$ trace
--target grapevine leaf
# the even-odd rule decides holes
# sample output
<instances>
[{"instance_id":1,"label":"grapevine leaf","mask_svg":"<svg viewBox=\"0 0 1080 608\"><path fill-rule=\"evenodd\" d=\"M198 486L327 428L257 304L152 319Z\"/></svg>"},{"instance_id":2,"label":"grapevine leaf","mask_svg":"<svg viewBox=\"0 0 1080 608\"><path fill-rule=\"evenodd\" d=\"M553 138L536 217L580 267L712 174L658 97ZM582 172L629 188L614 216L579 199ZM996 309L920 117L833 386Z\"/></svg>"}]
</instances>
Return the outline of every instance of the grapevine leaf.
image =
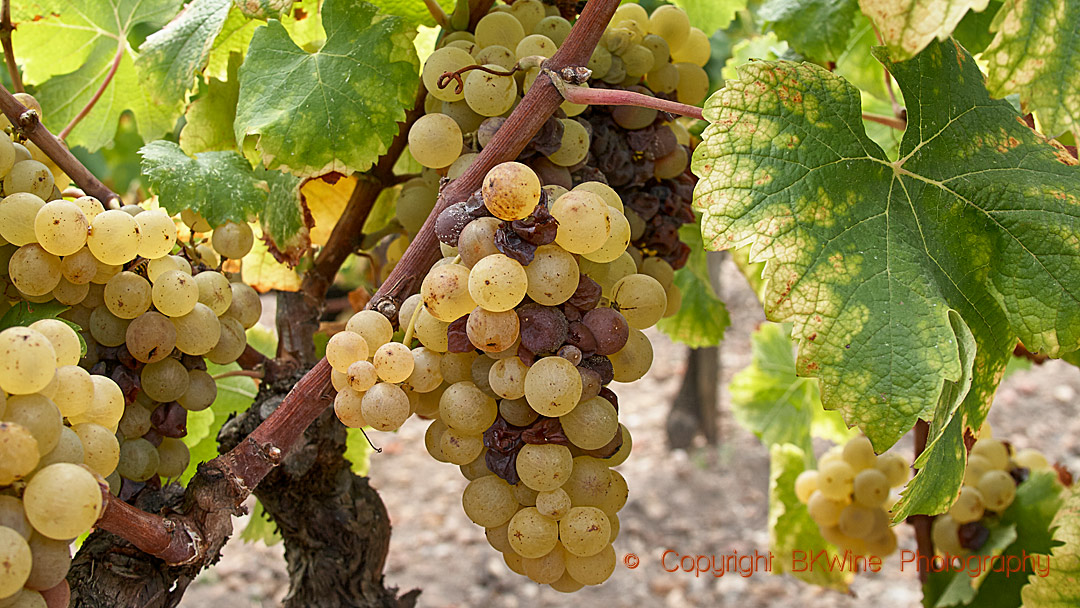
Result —
<instances>
[{"instance_id":1,"label":"grapevine leaf","mask_svg":"<svg viewBox=\"0 0 1080 608\"><path fill-rule=\"evenodd\" d=\"M752 244L751 261L767 261L765 309L768 319L794 322L793 336L800 342L798 373L820 377L825 407L843 410L847 423L859 425L880 452L890 446L919 419L931 416L946 380L958 382L964 372L948 310L955 310L971 331L977 345L972 386L963 403L959 424L979 428L1017 337L1030 349L1058 356L1080 345L1080 203L1080 175L1071 156L1028 129L1010 103L990 99L975 61L952 41L932 44L914 60L895 64L882 49L879 55L906 96L909 117L898 160L892 161L863 131L858 89L818 65L760 61L740 67L740 77L708 100L704 114L710 125L694 155L693 169L701 178L694 193L707 247L719 249Z\"/></svg>"},{"instance_id":2,"label":"grapevine leaf","mask_svg":"<svg viewBox=\"0 0 1080 608\"><path fill-rule=\"evenodd\" d=\"M213 42L221 31L232 4L231 0L192 0L177 17L162 29L150 35L140 47L140 55L134 65L150 95L156 100L167 103L177 99L186 99L187 94L195 88L197 75L205 67Z\"/></svg>"},{"instance_id":3,"label":"grapevine leaf","mask_svg":"<svg viewBox=\"0 0 1080 608\"><path fill-rule=\"evenodd\" d=\"M857 14L854 21L853 30L845 48L836 59L836 72L856 86L865 94L869 94L880 99L888 99L888 92L885 86L885 74L883 66L873 57L872 48L879 44L873 26L865 16ZM901 95L894 87L894 94ZM897 99L901 104L903 99Z\"/></svg>"},{"instance_id":4,"label":"grapevine leaf","mask_svg":"<svg viewBox=\"0 0 1080 608\"><path fill-rule=\"evenodd\" d=\"M256 31L239 74L240 88L234 131L238 142L248 135L258 135L257 147L267 168L284 169L303 177L325 174L334 171L344 174L365 170L385 151L398 130L397 123L405 118L405 109L411 107L418 80L418 64L406 21L396 17L378 17L374 6L362 1L346 7L346 0L327 0L322 8L322 21L328 33L325 45L312 54L297 46L280 22L273 20Z\"/></svg>"},{"instance_id":5,"label":"grapevine leaf","mask_svg":"<svg viewBox=\"0 0 1080 608\"><path fill-rule=\"evenodd\" d=\"M674 283L682 295L682 305L675 314L660 321L656 326L674 341L686 344L692 348L716 346L722 341L725 329L730 325L730 318L724 304L715 293L709 271L707 256L702 244L698 222L683 225L680 229L680 239L690 247L691 253L686 265L675 272Z\"/></svg>"},{"instance_id":6,"label":"grapevine leaf","mask_svg":"<svg viewBox=\"0 0 1080 608\"><path fill-rule=\"evenodd\" d=\"M38 85L54 76L75 72L88 60L98 47L107 47L110 57L115 53L118 41L126 39L137 26L144 24L154 27L165 24L180 8L183 0L26 0L12 4L13 19L18 24L12 34L13 46L18 49L17 58L23 69L23 78L26 83Z\"/></svg>"},{"instance_id":7,"label":"grapevine leaf","mask_svg":"<svg viewBox=\"0 0 1080 608\"><path fill-rule=\"evenodd\" d=\"M987 61L987 87L996 98L1018 93L1027 110L1036 112L1045 131L1055 136L1070 130L1080 140L1080 27L1080 3L1075 0L1010 0L994 19L995 37L983 54Z\"/></svg>"},{"instance_id":8,"label":"grapevine leaf","mask_svg":"<svg viewBox=\"0 0 1080 608\"><path fill-rule=\"evenodd\" d=\"M746 279L750 287L758 298L759 302L764 302L764 292L765 283L763 277L765 262L759 262L750 263L749 258L750 246L730 250L732 260Z\"/></svg>"},{"instance_id":9,"label":"grapevine leaf","mask_svg":"<svg viewBox=\"0 0 1080 608\"><path fill-rule=\"evenodd\" d=\"M687 14L692 25L702 30L706 36L711 36L716 31L727 28L737 13L747 7L747 0L673 0L673 3L683 9Z\"/></svg>"},{"instance_id":10,"label":"grapevine leaf","mask_svg":"<svg viewBox=\"0 0 1080 608\"><path fill-rule=\"evenodd\" d=\"M817 379L796 377L794 355L789 337L790 327L784 324L762 323L751 336L752 356L751 364L736 374L729 383L733 414L739 423L759 437L765 445L790 444L800 449L812 459L812 436L843 443L855 433L847 429L837 412L826 411L821 404Z\"/></svg>"},{"instance_id":11,"label":"grapevine leaf","mask_svg":"<svg viewBox=\"0 0 1080 608\"><path fill-rule=\"evenodd\" d=\"M256 229L255 238L252 250L243 258L241 274L243 282L249 285L261 293L265 293L271 290L290 291L297 291L301 283L300 277L295 270L279 262L270 252L262 236L261 230Z\"/></svg>"},{"instance_id":12,"label":"grapevine leaf","mask_svg":"<svg viewBox=\"0 0 1080 608\"><path fill-rule=\"evenodd\" d=\"M176 143L161 140L150 143L140 149L143 173L152 189L158 196L159 204L173 215L188 207L201 214L213 227L228 221L243 222L253 218L266 206L268 186L266 182L255 175L247 161L236 151L216 151L200 153L193 158L186 155Z\"/></svg>"},{"instance_id":13,"label":"grapevine leaf","mask_svg":"<svg viewBox=\"0 0 1080 608\"><path fill-rule=\"evenodd\" d=\"M278 261L286 263L291 267L299 263L300 258L310 247L309 229L313 222L300 191L302 179L293 175L276 171L259 170L258 174L269 186L269 195L266 202L266 207L260 212L260 217L263 234L270 238L271 252Z\"/></svg>"},{"instance_id":14,"label":"grapevine leaf","mask_svg":"<svg viewBox=\"0 0 1080 608\"><path fill-rule=\"evenodd\" d=\"M1050 555L1048 572L1032 577L1029 584L1022 589L1023 605L1027 608L1070 608L1080 604L1080 485L1074 485L1065 497L1064 502L1053 519L1053 540L1061 544L1053 548Z\"/></svg>"},{"instance_id":15,"label":"grapevine leaf","mask_svg":"<svg viewBox=\"0 0 1080 608\"><path fill-rule=\"evenodd\" d=\"M25 301L20 301L6 311L0 319L0 330L16 326L27 326L39 320L57 318L57 316L71 307L52 301L38 304Z\"/></svg>"},{"instance_id":16,"label":"grapevine leaf","mask_svg":"<svg viewBox=\"0 0 1080 608\"><path fill-rule=\"evenodd\" d=\"M243 57L260 22L248 19L234 6L229 12L220 32L211 45L206 67L203 73L206 78L216 78L220 80L232 80L234 76L229 75L229 66L232 54L236 54Z\"/></svg>"},{"instance_id":17,"label":"grapevine leaf","mask_svg":"<svg viewBox=\"0 0 1080 608\"><path fill-rule=\"evenodd\" d=\"M403 17L409 24L433 27L437 25L423 2L418 2L414 0L372 0L373 4L379 8L382 13ZM437 0L440 7L449 15L455 7L455 0Z\"/></svg>"},{"instance_id":18,"label":"grapevine leaf","mask_svg":"<svg viewBox=\"0 0 1080 608\"><path fill-rule=\"evenodd\" d=\"M75 0L38 0L25 9L35 15L18 26L14 44L21 49L19 59L23 64L26 83L38 85L35 95L44 109L43 123L54 132L59 132L86 107L110 74L115 70L111 80L89 112L74 128L65 140L71 146L82 146L92 151L109 144L117 129L117 123L123 112L132 111L140 135L146 140L162 136L172 129L183 108L183 95L157 100L150 87L146 87L135 67L137 55L129 40L136 28L159 25L175 14L180 4L175 0Z\"/></svg>"},{"instance_id":19,"label":"grapevine leaf","mask_svg":"<svg viewBox=\"0 0 1080 608\"><path fill-rule=\"evenodd\" d=\"M945 41L970 9L976 12L984 11L990 0L859 0L860 9L875 25L888 48L893 61L902 61L912 58L935 40Z\"/></svg>"},{"instance_id":20,"label":"grapevine leaf","mask_svg":"<svg viewBox=\"0 0 1080 608\"><path fill-rule=\"evenodd\" d=\"M775 556L774 573L778 574L786 572L806 582L845 592L854 575L841 569L826 567L811 568L799 567L794 563L796 556L816 553L825 550L836 551L821 535L818 525L811 519L805 505L798 501L794 488L795 478L806 469L807 461L813 461L813 456L792 444L774 444L770 450L769 515L770 553Z\"/></svg>"},{"instance_id":21,"label":"grapevine leaf","mask_svg":"<svg viewBox=\"0 0 1080 608\"><path fill-rule=\"evenodd\" d=\"M1009 608L1021 605L1021 591L1029 575L1041 566L1046 567L1049 554L1054 544L1050 530L1051 522L1062 504L1060 487L1053 472L1036 472L1026 481L1019 485L1014 503L998 518L990 517L984 520L990 529L990 539L973 556L1003 556L995 561L983 562L978 569L952 573L932 572L928 580L924 605L940 608L957 605L975 605L988 608ZM1002 568L1011 568L1009 573Z\"/></svg>"},{"instance_id":22,"label":"grapevine leaf","mask_svg":"<svg viewBox=\"0 0 1080 608\"><path fill-rule=\"evenodd\" d=\"M320 246L325 245L333 229L344 210L358 181L355 177L344 177L338 176L337 180L332 182L325 179L312 179L303 184L301 191L314 220L314 225L310 232L311 243Z\"/></svg>"},{"instance_id":23,"label":"grapevine leaf","mask_svg":"<svg viewBox=\"0 0 1080 608\"><path fill-rule=\"evenodd\" d=\"M396 217L396 211L397 201L401 188L397 187L394 188L385 188L378 196L363 226L362 231L365 234L373 234L387 227Z\"/></svg>"},{"instance_id":24,"label":"grapevine leaf","mask_svg":"<svg viewBox=\"0 0 1080 608\"><path fill-rule=\"evenodd\" d=\"M236 150L237 146L232 127L234 119L239 87L236 76L239 65L239 55L233 54L233 59L225 81L210 77L204 92L188 108L185 115L185 124L180 133L179 140L181 149L188 155L194 155L202 152Z\"/></svg>"},{"instance_id":25,"label":"grapevine leaf","mask_svg":"<svg viewBox=\"0 0 1080 608\"><path fill-rule=\"evenodd\" d=\"M944 512L955 499L964 474L967 452L963 439L964 416L956 416L957 411L964 403L974 380L972 373L975 363L977 348L973 334L955 311L949 311L949 321L957 337L958 354L962 367L962 375L956 382L945 380L928 432L927 443L914 465L919 471L903 490L901 499L893 508L893 522L898 523L913 513L932 514Z\"/></svg>"},{"instance_id":26,"label":"grapevine leaf","mask_svg":"<svg viewBox=\"0 0 1080 608\"><path fill-rule=\"evenodd\" d=\"M779 40L774 32L769 32L763 35L745 39L732 46L732 56L726 61L721 73L725 81L738 79L738 67L752 60L774 60L779 58L789 50L787 42Z\"/></svg>"},{"instance_id":27,"label":"grapevine leaf","mask_svg":"<svg viewBox=\"0 0 1080 608\"><path fill-rule=\"evenodd\" d=\"M993 21L1003 5L1003 0L990 0L986 9L980 12L969 11L956 27L952 35L963 47L973 54L983 52L993 39L994 34L991 28Z\"/></svg>"},{"instance_id":28,"label":"grapevine leaf","mask_svg":"<svg viewBox=\"0 0 1080 608\"><path fill-rule=\"evenodd\" d=\"M280 532L260 501L256 500L247 524L238 536L246 542L261 542L270 547L282 541Z\"/></svg>"},{"instance_id":29,"label":"grapevine leaf","mask_svg":"<svg viewBox=\"0 0 1080 608\"><path fill-rule=\"evenodd\" d=\"M759 16L780 38L786 40L791 48L805 56L824 61L837 59L846 48L857 10L857 0L768 0L760 9Z\"/></svg>"},{"instance_id":30,"label":"grapevine leaf","mask_svg":"<svg viewBox=\"0 0 1080 608\"><path fill-rule=\"evenodd\" d=\"M188 412L188 434L181 439L188 447L191 455L189 466L180 478L184 484L194 476L198 464L208 461L218 456L217 436L222 426L232 415L245 410L252 404L257 393L257 388L252 378L240 376L217 379L218 392L215 400L211 407L197 412ZM227 366L220 366L207 362L207 372L213 375L240 369L238 365L234 363Z\"/></svg>"}]
</instances>

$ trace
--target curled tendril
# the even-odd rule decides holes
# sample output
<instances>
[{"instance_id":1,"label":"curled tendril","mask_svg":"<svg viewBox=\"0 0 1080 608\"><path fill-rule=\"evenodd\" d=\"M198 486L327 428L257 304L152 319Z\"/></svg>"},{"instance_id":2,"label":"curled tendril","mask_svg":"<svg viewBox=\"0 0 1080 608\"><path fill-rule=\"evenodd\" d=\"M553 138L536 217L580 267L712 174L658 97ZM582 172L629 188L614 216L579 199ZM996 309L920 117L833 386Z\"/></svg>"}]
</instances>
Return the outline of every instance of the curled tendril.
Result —
<instances>
[{"instance_id":1,"label":"curled tendril","mask_svg":"<svg viewBox=\"0 0 1080 608\"><path fill-rule=\"evenodd\" d=\"M507 71L495 70L482 65L471 65L452 72L444 72L437 81L437 85L440 89L445 88L453 81L457 83L455 89L455 94L461 94L463 91L463 81L461 75L472 70L480 70L487 73L499 76L511 76L520 69L516 64L513 69Z\"/></svg>"}]
</instances>

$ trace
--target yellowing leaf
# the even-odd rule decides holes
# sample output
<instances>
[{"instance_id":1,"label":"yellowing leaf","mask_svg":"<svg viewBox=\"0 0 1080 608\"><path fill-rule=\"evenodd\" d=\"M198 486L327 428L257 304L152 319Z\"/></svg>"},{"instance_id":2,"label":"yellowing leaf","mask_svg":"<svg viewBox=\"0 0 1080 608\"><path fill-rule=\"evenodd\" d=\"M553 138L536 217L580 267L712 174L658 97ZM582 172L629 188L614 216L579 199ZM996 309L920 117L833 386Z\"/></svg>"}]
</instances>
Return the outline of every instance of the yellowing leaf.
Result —
<instances>
[{"instance_id":1,"label":"yellowing leaf","mask_svg":"<svg viewBox=\"0 0 1080 608\"><path fill-rule=\"evenodd\" d=\"M949 36L969 10L980 12L986 8L989 0L860 0L859 5L865 15L871 19L888 47L892 61L902 61L913 57L935 39L944 40Z\"/></svg>"},{"instance_id":2,"label":"yellowing leaf","mask_svg":"<svg viewBox=\"0 0 1080 608\"><path fill-rule=\"evenodd\" d=\"M314 225L309 232L312 245L324 246L333 229L345 208L358 180L354 176L340 178L334 183L321 179L313 179L306 182L301 186L301 193L314 220Z\"/></svg>"},{"instance_id":3,"label":"yellowing leaf","mask_svg":"<svg viewBox=\"0 0 1080 608\"><path fill-rule=\"evenodd\" d=\"M297 291L302 283L298 274L287 266L278 262L269 252L260 231L256 230L256 238L252 250L243 258L242 277L243 281L261 293L272 290L291 291Z\"/></svg>"}]
</instances>

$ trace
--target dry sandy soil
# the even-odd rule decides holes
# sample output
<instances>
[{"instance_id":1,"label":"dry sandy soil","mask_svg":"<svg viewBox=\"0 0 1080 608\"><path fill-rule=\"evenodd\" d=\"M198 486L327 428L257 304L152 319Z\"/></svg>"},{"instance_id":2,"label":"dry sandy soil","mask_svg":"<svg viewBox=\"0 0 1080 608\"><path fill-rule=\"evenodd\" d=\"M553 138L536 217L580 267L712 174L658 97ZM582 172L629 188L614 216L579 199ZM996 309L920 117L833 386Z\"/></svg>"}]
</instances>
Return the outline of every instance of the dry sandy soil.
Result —
<instances>
[{"instance_id":1,"label":"dry sandy soil","mask_svg":"<svg viewBox=\"0 0 1080 608\"><path fill-rule=\"evenodd\" d=\"M722 392L720 446L670 452L665 444L664 421L685 369L686 349L651 331L655 352L654 368L638 384L617 386L622 418L634 436L634 454L620 469L630 485L630 499L620 515L622 532L615 546L619 558L633 552L641 561L633 570L620 563L609 583L568 596L536 585L508 570L500 557L484 540L483 530L470 523L462 511L460 497L466 481L455 468L432 460L423 448L424 424L411 420L398 434L378 434L384 452L372 458L370 475L392 515L393 535L385 573L388 585L422 589L420 607L506 607L602 606L609 608L650 606L845 607L914 608L921 599L914 570L894 554L880 573L859 575L848 595L817 589L790 577L758 573L746 578L730 575L719 577L664 572L660 557L667 549L690 555L767 552L768 452L752 435L734 423ZM1079 401L1080 370L1058 361L1011 375L1000 389L990 418L997 436L1009 439L1019 447L1036 447L1075 470L1080 469L1080 418L1072 415ZM222 562L193 583L181 607L228 606L235 608L278 605L288 589L281 547L235 541L226 547ZM763 318L758 303L733 265L724 263L721 292L734 320L722 347L720 380L725 386L730 376L749 363L749 334ZM907 526L899 527L900 549L914 549L914 540ZM909 437L894 448L910 454Z\"/></svg>"}]
</instances>

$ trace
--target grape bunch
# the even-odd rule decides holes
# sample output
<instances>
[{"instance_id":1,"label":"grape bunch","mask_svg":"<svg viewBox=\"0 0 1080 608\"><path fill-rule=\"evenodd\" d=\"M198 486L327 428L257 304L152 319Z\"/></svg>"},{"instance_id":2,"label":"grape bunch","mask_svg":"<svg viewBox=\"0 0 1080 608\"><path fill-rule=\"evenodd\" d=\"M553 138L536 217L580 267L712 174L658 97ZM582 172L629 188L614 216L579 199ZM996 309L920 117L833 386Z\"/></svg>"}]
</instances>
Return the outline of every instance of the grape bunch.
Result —
<instances>
[{"instance_id":1,"label":"grape bunch","mask_svg":"<svg viewBox=\"0 0 1080 608\"><path fill-rule=\"evenodd\" d=\"M37 306L55 303L64 313L0 331L0 546L0 563L16 564L0 570L0 599L30 606L40 601L40 592L62 583L70 563L69 542L93 526L102 506L101 484L123 499L182 475L191 458L184 442L187 412L205 409L216 399L217 387L204 362L233 363L246 348L246 330L258 322L262 307L257 292L221 270L223 257L239 261L253 246L253 233L246 223L227 222L215 227L190 209L180 214L190 230L187 240L178 240L178 223L163 210L128 204L108 211L97 198L66 190L69 180L40 150L13 130L13 137L0 137L0 172L4 194L0 204L0 274L4 287L0 313L18 307L12 316L33 318ZM20 101L40 114L41 108L31 96L20 94Z\"/></svg>"},{"instance_id":2,"label":"grape bunch","mask_svg":"<svg viewBox=\"0 0 1080 608\"><path fill-rule=\"evenodd\" d=\"M1045 456L1036 449L1013 450L1011 444L994 438L988 424L984 424L979 438L971 447L960 493L948 512L935 518L932 527L932 537L935 551L947 556L955 556L980 549L989 537L990 531L987 524L1008 508L1014 501L1018 486L1026 481L1032 472L1053 470Z\"/></svg>"},{"instance_id":3,"label":"grape bunch","mask_svg":"<svg viewBox=\"0 0 1080 608\"><path fill-rule=\"evenodd\" d=\"M517 159L534 170L552 201L583 183L594 181L611 186L620 200L621 211L629 226L632 246L625 249L638 272L664 277L685 264L690 250L679 238L679 226L695 221L691 203L695 179L688 171L691 137L683 123L653 109L627 106L582 106L564 102L558 112L545 123ZM534 0L524 0L509 6L500 5L478 23L475 35L464 32L448 33L424 65L423 79L428 91L425 114L411 129L409 138L412 155L426 170L404 185L399 196L398 219L412 236L437 202L439 172L452 181L465 172L482 148L488 144L539 72L533 67L523 76L501 76L475 70L464 72L460 90L453 81L440 83L440 77L480 64L495 70L511 70L519 59L530 56L550 56L564 40L571 23L557 15L539 16L542 5ZM711 55L708 38L699 29L691 27L682 8L662 6L650 15L639 5L627 4L619 8L590 59L591 87L619 87L692 104L701 103L708 90L708 78L702 67ZM666 284L671 315L678 309L682 298L677 287ZM499 103L490 100L498 93Z\"/></svg>"},{"instance_id":4,"label":"grape bunch","mask_svg":"<svg viewBox=\"0 0 1080 608\"><path fill-rule=\"evenodd\" d=\"M898 497L891 493L891 489L904 486L910 475L908 460L896 454L886 453L878 456L866 436L856 436L844 445L832 448L820 459L817 470L806 470L796 478L794 487L798 500L806 505L809 515L818 525L824 538L830 543L855 555L884 557L894 552L897 546L897 539L890 525L889 510Z\"/></svg>"}]
</instances>

